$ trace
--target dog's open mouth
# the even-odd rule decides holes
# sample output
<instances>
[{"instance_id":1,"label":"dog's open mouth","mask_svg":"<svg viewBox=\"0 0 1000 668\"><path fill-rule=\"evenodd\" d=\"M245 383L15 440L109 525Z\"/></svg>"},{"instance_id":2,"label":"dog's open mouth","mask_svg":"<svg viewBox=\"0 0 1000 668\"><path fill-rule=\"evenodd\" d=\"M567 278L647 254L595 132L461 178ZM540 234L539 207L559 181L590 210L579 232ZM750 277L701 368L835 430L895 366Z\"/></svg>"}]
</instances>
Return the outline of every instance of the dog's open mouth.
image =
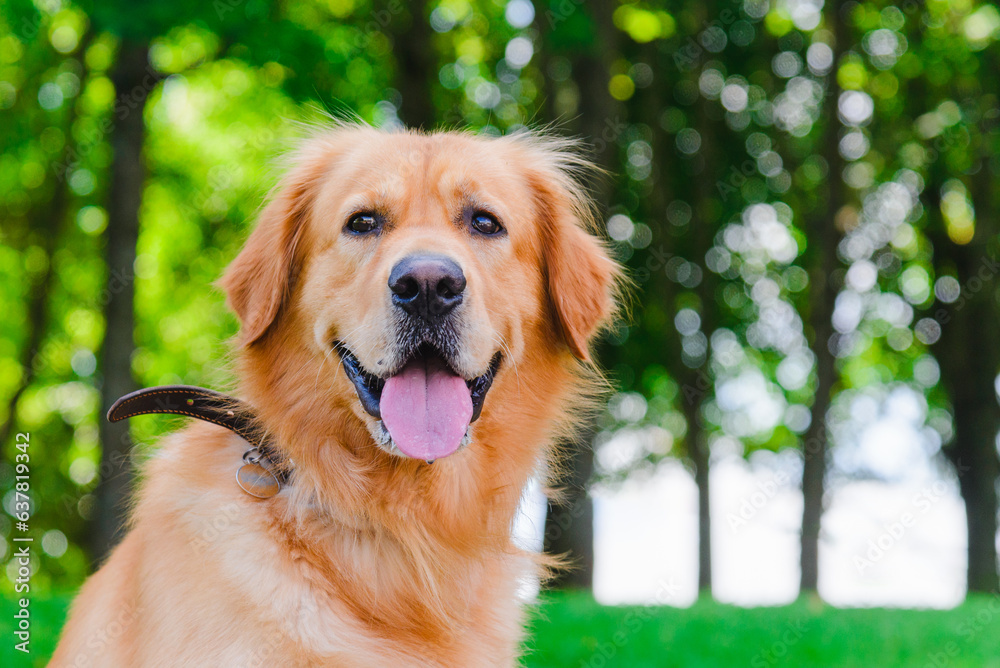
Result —
<instances>
[{"instance_id":1,"label":"dog's open mouth","mask_svg":"<svg viewBox=\"0 0 1000 668\"><path fill-rule=\"evenodd\" d=\"M354 385L363 408L371 415L382 420L396 447L407 456L430 461L452 454L461 446L470 425L480 416L486 395L502 360L499 352L494 356L486 373L469 381L455 373L438 350L429 345L422 345L397 372L384 379L364 370L358 358L338 342L335 346L339 353L347 375Z\"/></svg>"}]
</instances>

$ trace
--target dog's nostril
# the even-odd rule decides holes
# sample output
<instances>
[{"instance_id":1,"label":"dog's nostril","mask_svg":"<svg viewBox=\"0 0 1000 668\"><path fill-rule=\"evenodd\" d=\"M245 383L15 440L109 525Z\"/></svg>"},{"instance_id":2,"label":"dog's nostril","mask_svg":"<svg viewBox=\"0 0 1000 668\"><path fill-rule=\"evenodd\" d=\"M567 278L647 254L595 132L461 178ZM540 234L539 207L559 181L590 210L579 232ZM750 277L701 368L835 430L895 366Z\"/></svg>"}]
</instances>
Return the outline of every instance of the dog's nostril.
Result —
<instances>
[{"instance_id":1,"label":"dog's nostril","mask_svg":"<svg viewBox=\"0 0 1000 668\"><path fill-rule=\"evenodd\" d=\"M404 300L411 300L416 298L419 294L420 290L420 286L417 280L408 276L404 276L399 280L390 284L390 288L395 295Z\"/></svg>"},{"instance_id":2,"label":"dog's nostril","mask_svg":"<svg viewBox=\"0 0 1000 668\"><path fill-rule=\"evenodd\" d=\"M437 286L437 293L442 297L447 299L459 297L464 290L466 283L464 276L447 276L440 281Z\"/></svg>"},{"instance_id":3,"label":"dog's nostril","mask_svg":"<svg viewBox=\"0 0 1000 668\"><path fill-rule=\"evenodd\" d=\"M431 320L444 316L462 302L467 281L461 268L454 260L442 255L412 255L404 258L397 263L390 274L388 283L394 304L411 315Z\"/></svg>"}]
</instances>

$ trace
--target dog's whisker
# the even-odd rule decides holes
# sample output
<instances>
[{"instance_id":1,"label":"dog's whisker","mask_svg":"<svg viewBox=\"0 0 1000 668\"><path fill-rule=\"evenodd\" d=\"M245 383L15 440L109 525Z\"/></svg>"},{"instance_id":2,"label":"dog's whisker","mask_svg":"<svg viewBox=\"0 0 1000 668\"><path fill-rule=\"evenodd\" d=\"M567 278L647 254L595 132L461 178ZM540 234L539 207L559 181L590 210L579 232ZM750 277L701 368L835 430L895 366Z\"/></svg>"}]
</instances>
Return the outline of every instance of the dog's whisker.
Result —
<instances>
[{"instance_id":1,"label":"dog's whisker","mask_svg":"<svg viewBox=\"0 0 1000 668\"><path fill-rule=\"evenodd\" d=\"M324 357L317 369L317 372L315 377L313 393L318 397L319 384L321 373L329 359L332 351L326 350L324 353ZM315 396L314 399L315 402Z\"/></svg>"},{"instance_id":2,"label":"dog's whisker","mask_svg":"<svg viewBox=\"0 0 1000 668\"><path fill-rule=\"evenodd\" d=\"M372 327L372 323L365 322L345 334L341 339L341 341L345 341L359 332ZM335 382L342 370L342 364L337 364L333 379ZM369 353L374 349L374 344L370 344ZM330 352L329 348L324 354Z\"/></svg>"},{"instance_id":3,"label":"dog's whisker","mask_svg":"<svg viewBox=\"0 0 1000 668\"><path fill-rule=\"evenodd\" d=\"M517 362L513 355L509 345L501 332L494 331L492 335L493 341L499 345L504 351L513 368L518 385L518 390L520 393L521 387L521 381L517 365ZM489 314L493 316L497 315L495 311L487 306L486 309Z\"/></svg>"},{"instance_id":4,"label":"dog's whisker","mask_svg":"<svg viewBox=\"0 0 1000 668\"><path fill-rule=\"evenodd\" d=\"M517 381L518 391L520 394L521 386L521 381L517 364L517 362L514 357L509 346L502 335L498 333L494 335L493 340L503 349L506 354L507 359L509 359Z\"/></svg>"}]
</instances>

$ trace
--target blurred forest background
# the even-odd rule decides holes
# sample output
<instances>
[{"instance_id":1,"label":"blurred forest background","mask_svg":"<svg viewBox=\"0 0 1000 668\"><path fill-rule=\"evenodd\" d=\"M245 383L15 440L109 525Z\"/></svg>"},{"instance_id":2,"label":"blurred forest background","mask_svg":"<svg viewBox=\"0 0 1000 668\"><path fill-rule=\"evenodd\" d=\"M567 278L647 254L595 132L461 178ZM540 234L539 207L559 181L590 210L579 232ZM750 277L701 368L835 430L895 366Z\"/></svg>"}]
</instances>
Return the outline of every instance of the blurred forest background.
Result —
<instances>
[{"instance_id":1,"label":"blurred forest background","mask_svg":"<svg viewBox=\"0 0 1000 668\"><path fill-rule=\"evenodd\" d=\"M11 592L15 434L31 433L35 591L66 591L77 586L116 539L134 460L148 452L169 419L109 425L102 415L117 397L141 386L178 382L227 388L227 342L237 327L213 283L235 255L278 172L274 161L309 124L334 112L388 127L460 128L497 135L555 123L557 132L582 136L611 177L594 184L615 253L629 268L637 286L633 313L602 342L601 357L618 387L602 420L587 427L575 454L570 501L550 510L545 542L555 551L571 550L581 565L561 585L588 588L593 572L593 522L587 487L595 481L610 487L678 461L691 471L698 490L699 589L712 590L711 466L717 449L750 459L761 453L798 453L794 484L802 483L800 591L818 590L824 506L833 455L901 391L914 400L922 441L941 478L956 486L966 509L968 591L997 592L998 374L1000 367L998 277L1000 11L986 0L923 1L721 0L646 2L607 0L181 0L157 3L73 0L2 0L0 8L0 441L2 591ZM876 480L884 474L858 465L839 475Z\"/></svg>"}]
</instances>

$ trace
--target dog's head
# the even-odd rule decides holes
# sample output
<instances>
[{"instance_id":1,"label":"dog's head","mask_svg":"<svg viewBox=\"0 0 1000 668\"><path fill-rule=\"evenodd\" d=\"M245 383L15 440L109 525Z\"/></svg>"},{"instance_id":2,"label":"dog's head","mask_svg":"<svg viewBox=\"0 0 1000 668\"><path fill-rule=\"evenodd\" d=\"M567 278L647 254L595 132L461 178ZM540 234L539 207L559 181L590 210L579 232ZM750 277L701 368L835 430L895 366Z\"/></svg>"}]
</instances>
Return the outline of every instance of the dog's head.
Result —
<instances>
[{"instance_id":1,"label":"dog's head","mask_svg":"<svg viewBox=\"0 0 1000 668\"><path fill-rule=\"evenodd\" d=\"M587 232L589 204L572 171L585 165L558 141L526 135L494 139L458 133L422 134L350 126L337 128L305 141L257 227L223 279L230 303L240 319L242 344L249 350L283 348L300 350L296 368L267 371L270 382L323 387L334 402L348 407L386 452L431 461L452 454L469 442L470 426L480 419L486 422L507 385L507 401L540 402L551 388L523 384L547 382L543 369L573 364L573 357L589 360L588 343L611 314L617 269L598 240Z\"/></svg>"}]
</instances>

